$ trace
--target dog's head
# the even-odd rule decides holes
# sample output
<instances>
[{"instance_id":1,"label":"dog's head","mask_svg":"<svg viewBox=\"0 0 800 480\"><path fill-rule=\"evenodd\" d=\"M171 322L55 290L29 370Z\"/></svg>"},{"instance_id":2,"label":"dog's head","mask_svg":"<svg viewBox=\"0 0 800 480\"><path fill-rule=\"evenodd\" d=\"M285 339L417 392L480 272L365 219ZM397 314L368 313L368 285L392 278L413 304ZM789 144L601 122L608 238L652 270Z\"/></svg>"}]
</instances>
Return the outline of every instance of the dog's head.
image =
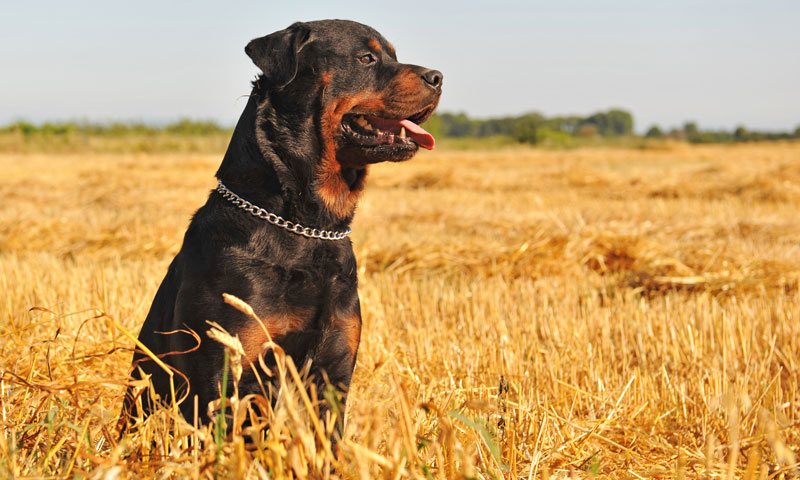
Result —
<instances>
[{"instance_id":1,"label":"dog's head","mask_svg":"<svg viewBox=\"0 0 800 480\"><path fill-rule=\"evenodd\" d=\"M385 161L402 161L411 158L420 148L433 149L434 138L419 125L428 119L438 104L442 89L442 74L438 71L398 62L393 46L374 29L352 21L327 20L295 24L285 29L251 41L244 50L263 72L259 82L261 89L268 93L271 104L285 119L297 115L292 121L300 124L307 119L303 129L313 136L320 150L317 177L318 191L329 208L342 217L350 209L338 204L346 197L362 188L367 165Z\"/></svg>"},{"instance_id":2,"label":"dog's head","mask_svg":"<svg viewBox=\"0 0 800 480\"><path fill-rule=\"evenodd\" d=\"M393 46L372 28L355 22L338 20L328 20L294 24L288 28L251 41L244 50L263 72L266 82L274 89L284 90L286 99L295 99L299 96L320 95L322 135L346 156L338 160L355 164L408 160L420 147L432 149L434 141L432 136L419 127L434 111L441 95L442 74L438 71L398 62Z\"/></svg>"}]
</instances>

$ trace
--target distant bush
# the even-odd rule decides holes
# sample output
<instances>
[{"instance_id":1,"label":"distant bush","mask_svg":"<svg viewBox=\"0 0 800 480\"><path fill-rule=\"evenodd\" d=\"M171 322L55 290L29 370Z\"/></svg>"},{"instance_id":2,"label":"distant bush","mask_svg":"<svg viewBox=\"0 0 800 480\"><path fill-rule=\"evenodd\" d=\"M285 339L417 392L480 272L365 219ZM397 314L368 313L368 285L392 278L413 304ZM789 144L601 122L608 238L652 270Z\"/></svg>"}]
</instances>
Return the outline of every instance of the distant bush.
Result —
<instances>
[{"instance_id":1,"label":"distant bush","mask_svg":"<svg viewBox=\"0 0 800 480\"><path fill-rule=\"evenodd\" d=\"M211 121L194 121L186 119L183 119L176 123L168 125L165 129L166 132L171 134L186 135L198 135L202 136L225 133L228 130Z\"/></svg>"},{"instance_id":2,"label":"distant bush","mask_svg":"<svg viewBox=\"0 0 800 480\"><path fill-rule=\"evenodd\" d=\"M583 124L585 125L580 125L575 133L576 136L587 138L596 137L598 134L598 130L596 126L591 124Z\"/></svg>"},{"instance_id":3,"label":"distant bush","mask_svg":"<svg viewBox=\"0 0 800 480\"><path fill-rule=\"evenodd\" d=\"M449 137L470 137L477 136L477 129L478 121L470 119L465 113L444 113L436 115L441 123L441 135Z\"/></svg>"},{"instance_id":4,"label":"distant bush","mask_svg":"<svg viewBox=\"0 0 800 480\"><path fill-rule=\"evenodd\" d=\"M35 125L25 122L17 122L3 128L2 131L5 133L20 133L27 136L35 133L39 130Z\"/></svg>"},{"instance_id":5,"label":"distant bush","mask_svg":"<svg viewBox=\"0 0 800 480\"><path fill-rule=\"evenodd\" d=\"M691 141L691 139L699 134L699 128L695 122L686 122L683 127L684 136Z\"/></svg>"},{"instance_id":6,"label":"distant bush","mask_svg":"<svg viewBox=\"0 0 800 480\"><path fill-rule=\"evenodd\" d=\"M425 124L425 128L438 139L491 139L493 146L516 142L559 147L604 144L634 144L638 138L633 132L634 121L632 114L619 108L584 116L574 115L547 117L535 111L521 115L478 119L471 118L465 113L436 113ZM225 145L233 129L221 126L215 122L181 119L176 122L159 126L138 122L93 123L87 122L49 122L38 125L29 122L19 121L0 128L0 134L7 134L0 148L25 150L27 145L34 149L75 148L79 150L89 144L91 139L118 139L155 149L169 148L170 138L183 138L179 143L184 147L192 149L218 148ZM643 137L650 139L668 139L693 143L728 143L800 139L800 125L793 132L762 132L749 130L740 124L734 131L700 129L695 121L687 121L681 127L671 129L667 134L657 125L651 126ZM193 145L197 139L208 139L210 142Z\"/></svg>"},{"instance_id":7,"label":"distant bush","mask_svg":"<svg viewBox=\"0 0 800 480\"><path fill-rule=\"evenodd\" d=\"M537 143L542 145L558 147L568 147L574 145L574 136L566 132L545 127L539 129L537 132Z\"/></svg>"},{"instance_id":8,"label":"distant bush","mask_svg":"<svg viewBox=\"0 0 800 480\"><path fill-rule=\"evenodd\" d=\"M512 138L522 143L536 144L539 140L538 132L543 123L544 119L540 114L532 113L518 118L513 122L511 133Z\"/></svg>"},{"instance_id":9,"label":"distant bush","mask_svg":"<svg viewBox=\"0 0 800 480\"><path fill-rule=\"evenodd\" d=\"M731 143L734 139L732 132L720 131L713 131L709 130L707 131L697 131L691 135L687 134L686 139L692 143Z\"/></svg>"},{"instance_id":10,"label":"distant bush","mask_svg":"<svg viewBox=\"0 0 800 480\"><path fill-rule=\"evenodd\" d=\"M618 109L613 109L606 112L598 112L584 119L579 123L578 127L589 125L596 127L597 133L605 137L610 137L627 135L633 133L633 117L629 112Z\"/></svg>"},{"instance_id":11,"label":"distant bush","mask_svg":"<svg viewBox=\"0 0 800 480\"><path fill-rule=\"evenodd\" d=\"M537 112L528 113L518 116L510 116L485 119L472 119L464 113L443 113L434 115L424 127L435 136L441 137L460 138L472 137L483 138L502 136L510 137L518 142L535 144L545 139L550 143L563 143L574 135L592 137L599 135L609 138L613 137L631 135L633 130L633 116L628 112L617 108L604 112L597 112L587 117L577 116L560 116L548 118Z\"/></svg>"},{"instance_id":12,"label":"distant bush","mask_svg":"<svg viewBox=\"0 0 800 480\"><path fill-rule=\"evenodd\" d=\"M20 133L26 136L36 135L47 136L64 136L74 134L117 137L122 136L148 136L163 133L179 135L206 135L230 133L232 129L223 127L211 121L195 121L183 119L177 122L160 127L138 122L125 123L117 122L104 124L100 123L64 122L47 122L38 126L31 123L22 121L14 123L0 129L4 133Z\"/></svg>"},{"instance_id":13,"label":"distant bush","mask_svg":"<svg viewBox=\"0 0 800 480\"><path fill-rule=\"evenodd\" d=\"M702 130L693 122L687 122L682 129L673 131L670 135L677 139L684 139L691 143L705 144L718 143L734 143L766 141L788 140L798 138L797 129L794 133L786 132L767 132L751 131L740 125L734 131L716 130Z\"/></svg>"},{"instance_id":14,"label":"distant bush","mask_svg":"<svg viewBox=\"0 0 800 480\"><path fill-rule=\"evenodd\" d=\"M664 132L656 125L652 125L647 131L645 135L646 138L664 138Z\"/></svg>"},{"instance_id":15,"label":"distant bush","mask_svg":"<svg viewBox=\"0 0 800 480\"><path fill-rule=\"evenodd\" d=\"M87 122L49 122L39 125L22 121L0 128L0 152L86 152L91 151L114 152L143 152L166 151L216 152L224 151L229 141L232 130L220 126L213 122L182 120L177 122L161 126L156 126L138 122L91 123Z\"/></svg>"},{"instance_id":16,"label":"distant bush","mask_svg":"<svg viewBox=\"0 0 800 480\"><path fill-rule=\"evenodd\" d=\"M738 126L735 130L733 136L734 140L741 142L746 141L747 141L750 135L750 134L746 128L742 126Z\"/></svg>"}]
</instances>

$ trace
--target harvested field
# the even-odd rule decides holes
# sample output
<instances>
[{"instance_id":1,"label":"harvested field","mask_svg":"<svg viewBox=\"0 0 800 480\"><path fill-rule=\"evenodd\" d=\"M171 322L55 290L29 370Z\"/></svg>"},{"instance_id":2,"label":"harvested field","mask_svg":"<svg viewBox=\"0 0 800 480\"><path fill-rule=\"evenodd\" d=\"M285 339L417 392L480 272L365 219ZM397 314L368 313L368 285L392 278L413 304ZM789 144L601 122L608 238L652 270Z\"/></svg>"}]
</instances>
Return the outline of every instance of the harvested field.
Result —
<instances>
[{"instance_id":1,"label":"harvested field","mask_svg":"<svg viewBox=\"0 0 800 480\"><path fill-rule=\"evenodd\" d=\"M409 163L374 166L354 222L352 239L359 262L364 330L347 411L347 428L333 478L798 478L800 471L800 143L773 143L730 146L665 145L657 149L439 151L420 155ZM122 331L138 332L156 289L180 244L191 214L206 200L220 153L33 153L0 153L0 430L0 477L318 478L333 461L289 375L286 397L272 415L272 428L260 444L244 445L240 431L226 439L177 421L168 409L150 419L140 431L118 440L115 430L133 345Z\"/></svg>"}]
</instances>

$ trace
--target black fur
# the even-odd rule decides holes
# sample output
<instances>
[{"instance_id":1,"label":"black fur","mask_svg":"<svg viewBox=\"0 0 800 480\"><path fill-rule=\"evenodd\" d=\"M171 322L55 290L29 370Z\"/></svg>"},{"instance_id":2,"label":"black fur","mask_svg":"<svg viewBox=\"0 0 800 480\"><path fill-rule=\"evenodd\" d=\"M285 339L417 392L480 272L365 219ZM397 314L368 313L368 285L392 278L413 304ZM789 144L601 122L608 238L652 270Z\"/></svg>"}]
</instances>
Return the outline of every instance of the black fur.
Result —
<instances>
[{"instance_id":1,"label":"black fur","mask_svg":"<svg viewBox=\"0 0 800 480\"><path fill-rule=\"evenodd\" d=\"M364 146L342 133L343 115L357 113L397 119L414 117L418 124L433 112L441 92L441 73L397 62L392 46L373 29L355 22L332 20L294 24L286 29L251 41L244 50L264 73L257 79L216 176L236 194L284 218L312 228L340 231L349 227L369 163L409 159L417 150L416 144ZM277 334L275 339L299 367L311 361L311 373L321 393L325 379L345 393L352 377L361 325L355 261L349 238L337 241L310 239L279 228L238 208L213 190L206 203L196 212L186 232L182 248L169 267L138 338L175 371L175 386L182 413L190 422L194 415L193 396L198 395L200 421L207 422L207 403L218 398L223 366L223 347L206 336L207 320L216 321L232 334L238 334L251 351L262 342L251 319L223 302L222 293L229 293L247 301ZM133 378L149 374L155 391L165 405L171 402L169 376L138 349L134 356ZM125 418L137 413L148 415L155 406L142 394L143 412L137 412L134 389L128 389L124 411ZM249 366L239 386L241 395L261 392ZM366 66L359 58L370 51L378 61ZM424 76L438 75L438 85L432 85Z\"/></svg>"}]
</instances>

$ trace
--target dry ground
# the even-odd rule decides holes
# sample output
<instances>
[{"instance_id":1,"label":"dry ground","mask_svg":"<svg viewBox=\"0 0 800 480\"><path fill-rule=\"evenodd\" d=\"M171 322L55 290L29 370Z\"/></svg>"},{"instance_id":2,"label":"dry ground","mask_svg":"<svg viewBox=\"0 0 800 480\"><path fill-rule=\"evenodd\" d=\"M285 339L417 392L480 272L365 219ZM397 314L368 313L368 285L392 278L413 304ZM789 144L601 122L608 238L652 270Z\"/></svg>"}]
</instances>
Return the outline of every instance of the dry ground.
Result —
<instances>
[{"instance_id":1,"label":"dry ground","mask_svg":"<svg viewBox=\"0 0 800 480\"><path fill-rule=\"evenodd\" d=\"M336 475L345 478L784 478L797 477L800 434L800 144L693 147L668 144L657 150L621 150L434 152L400 165L378 165L371 171L351 236L359 261L364 330L347 414L348 424ZM218 443L206 432L174 424L167 411L118 445L114 431L133 345L117 325L136 333L192 214L211 190L220 154L5 154L0 160L0 477L209 477L296 478L324 475L330 456L293 394L273 416L273 426L264 443L245 449L240 434ZM184 432L200 446L189 449Z\"/></svg>"}]
</instances>

